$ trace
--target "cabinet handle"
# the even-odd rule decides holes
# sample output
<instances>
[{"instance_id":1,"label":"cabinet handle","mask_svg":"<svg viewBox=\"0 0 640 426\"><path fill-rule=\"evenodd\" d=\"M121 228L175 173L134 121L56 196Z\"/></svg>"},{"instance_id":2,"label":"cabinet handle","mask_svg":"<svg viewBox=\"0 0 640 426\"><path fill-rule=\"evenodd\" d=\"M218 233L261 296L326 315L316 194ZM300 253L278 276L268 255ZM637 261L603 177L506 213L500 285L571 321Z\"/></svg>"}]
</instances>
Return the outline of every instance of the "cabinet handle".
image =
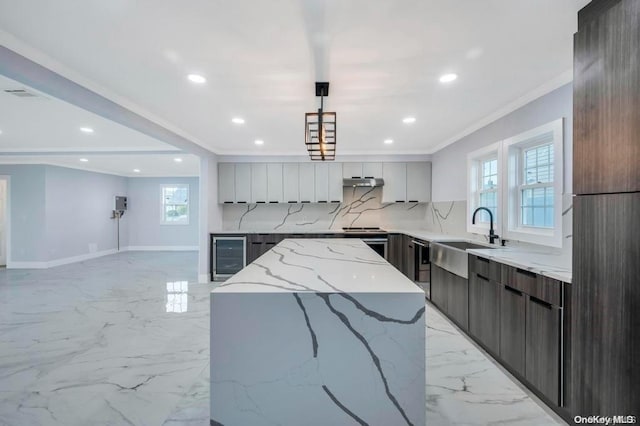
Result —
<instances>
[{"instance_id":1,"label":"cabinet handle","mask_svg":"<svg viewBox=\"0 0 640 426\"><path fill-rule=\"evenodd\" d=\"M231 201L224 201L224 204L233 204L233 202Z\"/></svg>"},{"instance_id":2,"label":"cabinet handle","mask_svg":"<svg viewBox=\"0 0 640 426\"><path fill-rule=\"evenodd\" d=\"M238 204L245 204L248 202L244 201L237 201Z\"/></svg>"},{"instance_id":3,"label":"cabinet handle","mask_svg":"<svg viewBox=\"0 0 640 426\"><path fill-rule=\"evenodd\" d=\"M340 201L336 200L332 200L331 203L340 203Z\"/></svg>"},{"instance_id":4,"label":"cabinet handle","mask_svg":"<svg viewBox=\"0 0 640 426\"><path fill-rule=\"evenodd\" d=\"M327 203L327 201L323 201L320 200L316 202L320 203Z\"/></svg>"},{"instance_id":5,"label":"cabinet handle","mask_svg":"<svg viewBox=\"0 0 640 426\"><path fill-rule=\"evenodd\" d=\"M518 273L527 276L535 278L537 274L536 274L533 272L529 271L519 268L517 268L516 271Z\"/></svg>"},{"instance_id":6,"label":"cabinet handle","mask_svg":"<svg viewBox=\"0 0 640 426\"><path fill-rule=\"evenodd\" d=\"M505 290L509 291L518 295L521 296L523 295L522 291L516 289L506 285L504 286Z\"/></svg>"},{"instance_id":7,"label":"cabinet handle","mask_svg":"<svg viewBox=\"0 0 640 426\"><path fill-rule=\"evenodd\" d=\"M488 278L480 274L476 274L476 276L480 279L488 282L489 280Z\"/></svg>"},{"instance_id":8,"label":"cabinet handle","mask_svg":"<svg viewBox=\"0 0 640 426\"><path fill-rule=\"evenodd\" d=\"M366 176L363 178L368 179L372 179L375 177L371 176Z\"/></svg>"},{"instance_id":9,"label":"cabinet handle","mask_svg":"<svg viewBox=\"0 0 640 426\"><path fill-rule=\"evenodd\" d=\"M359 179L362 177L358 176L352 176L352 179Z\"/></svg>"},{"instance_id":10,"label":"cabinet handle","mask_svg":"<svg viewBox=\"0 0 640 426\"><path fill-rule=\"evenodd\" d=\"M261 204L265 203L265 201L257 201L256 204Z\"/></svg>"},{"instance_id":11,"label":"cabinet handle","mask_svg":"<svg viewBox=\"0 0 640 426\"><path fill-rule=\"evenodd\" d=\"M406 201L404 200L397 200L394 202L399 203L403 203Z\"/></svg>"},{"instance_id":12,"label":"cabinet handle","mask_svg":"<svg viewBox=\"0 0 640 426\"><path fill-rule=\"evenodd\" d=\"M529 296L530 300L535 303L550 310L553 308L553 305L547 302L533 296Z\"/></svg>"},{"instance_id":13,"label":"cabinet handle","mask_svg":"<svg viewBox=\"0 0 640 426\"><path fill-rule=\"evenodd\" d=\"M296 201L289 201L286 203L289 203L294 204L298 202Z\"/></svg>"},{"instance_id":14,"label":"cabinet handle","mask_svg":"<svg viewBox=\"0 0 640 426\"><path fill-rule=\"evenodd\" d=\"M269 201L269 203L279 203L279 201Z\"/></svg>"},{"instance_id":15,"label":"cabinet handle","mask_svg":"<svg viewBox=\"0 0 640 426\"><path fill-rule=\"evenodd\" d=\"M420 201L416 200L410 200L408 202L413 203L417 203Z\"/></svg>"},{"instance_id":16,"label":"cabinet handle","mask_svg":"<svg viewBox=\"0 0 640 426\"><path fill-rule=\"evenodd\" d=\"M301 203L310 203L310 201L301 201Z\"/></svg>"},{"instance_id":17,"label":"cabinet handle","mask_svg":"<svg viewBox=\"0 0 640 426\"><path fill-rule=\"evenodd\" d=\"M422 247L426 247L428 246L423 243L419 242L415 240L412 240L411 242Z\"/></svg>"},{"instance_id":18,"label":"cabinet handle","mask_svg":"<svg viewBox=\"0 0 640 426\"><path fill-rule=\"evenodd\" d=\"M488 263L489 263L489 259L488 259L481 257L476 257L477 260L481 262Z\"/></svg>"}]
</instances>

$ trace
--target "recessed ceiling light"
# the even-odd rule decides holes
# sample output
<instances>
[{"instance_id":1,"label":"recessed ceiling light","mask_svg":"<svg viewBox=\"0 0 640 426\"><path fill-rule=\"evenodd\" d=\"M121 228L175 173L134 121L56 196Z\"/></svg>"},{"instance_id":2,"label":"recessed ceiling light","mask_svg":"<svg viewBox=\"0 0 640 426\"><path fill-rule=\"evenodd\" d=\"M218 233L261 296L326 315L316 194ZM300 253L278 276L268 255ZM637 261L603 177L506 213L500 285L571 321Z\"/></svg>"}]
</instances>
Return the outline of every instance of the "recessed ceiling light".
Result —
<instances>
[{"instance_id":1,"label":"recessed ceiling light","mask_svg":"<svg viewBox=\"0 0 640 426\"><path fill-rule=\"evenodd\" d=\"M243 118L239 117L233 117L231 121L235 124L244 124L245 122L245 120Z\"/></svg>"},{"instance_id":2,"label":"recessed ceiling light","mask_svg":"<svg viewBox=\"0 0 640 426\"><path fill-rule=\"evenodd\" d=\"M87 162L90 161L86 158L80 158L79 161L82 162Z\"/></svg>"},{"instance_id":3,"label":"recessed ceiling light","mask_svg":"<svg viewBox=\"0 0 640 426\"><path fill-rule=\"evenodd\" d=\"M140 173L140 169L133 169L133 172L136 173Z\"/></svg>"},{"instance_id":4,"label":"recessed ceiling light","mask_svg":"<svg viewBox=\"0 0 640 426\"><path fill-rule=\"evenodd\" d=\"M457 74L453 73L447 73L449 74L445 74L440 77L439 80L442 83L448 83L453 81L457 79Z\"/></svg>"},{"instance_id":5,"label":"recessed ceiling light","mask_svg":"<svg viewBox=\"0 0 640 426\"><path fill-rule=\"evenodd\" d=\"M407 124L411 124L415 122L417 118L410 116L408 117L403 118L403 123Z\"/></svg>"},{"instance_id":6,"label":"recessed ceiling light","mask_svg":"<svg viewBox=\"0 0 640 426\"><path fill-rule=\"evenodd\" d=\"M196 74L189 74L187 77L191 82L199 84L202 84L206 82L206 78L200 75Z\"/></svg>"},{"instance_id":7,"label":"recessed ceiling light","mask_svg":"<svg viewBox=\"0 0 640 426\"><path fill-rule=\"evenodd\" d=\"M80 130L81 131L85 133L94 133L94 130L92 128L88 127L81 127Z\"/></svg>"},{"instance_id":8,"label":"recessed ceiling light","mask_svg":"<svg viewBox=\"0 0 640 426\"><path fill-rule=\"evenodd\" d=\"M257 145L262 145L265 143L263 142L265 141L258 139L253 142Z\"/></svg>"},{"instance_id":9,"label":"recessed ceiling light","mask_svg":"<svg viewBox=\"0 0 640 426\"><path fill-rule=\"evenodd\" d=\"M179 163L183 161L182 158L174 158L174 161Z\"/></svg>"},{"instance_id":10,"label":"recessed ceiling light","mask_svg":"<svg viewBox=\"0 0 640 426\"><path fill-rule=\"evenodd\" d=\"M385 139L384 142L386 144L392 144L394 141L391 139Z\"/></svg>"}]
</instances>

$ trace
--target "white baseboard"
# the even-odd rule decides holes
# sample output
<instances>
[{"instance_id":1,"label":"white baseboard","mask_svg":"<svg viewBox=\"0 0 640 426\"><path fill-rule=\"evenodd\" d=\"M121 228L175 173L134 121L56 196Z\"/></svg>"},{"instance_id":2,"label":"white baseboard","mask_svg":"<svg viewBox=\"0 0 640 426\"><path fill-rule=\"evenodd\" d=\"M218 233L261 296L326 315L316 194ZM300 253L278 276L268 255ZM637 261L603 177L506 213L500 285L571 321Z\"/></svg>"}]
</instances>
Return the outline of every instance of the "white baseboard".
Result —
<instances>
[{"instance_id":1,"label":"white baseboard","mask_svg":"<svg viewBox=\"0 0 640 426\"><path fill-rule=\"evenodd\" d=\"M48 262L24 261L8 261L6 267L8 269L46 269L48 266Z\"/></svg>"},{"instance_id":2,"label":"white baseboard","mask_svg":"<svg viewBox=\"0 0 640 426\"><path fill-rule=\"evenodd\" d=\"M210 274L206 273L208 274L199 274L198 277L198 283L209 283L210 281Z\"/></svg>"},{"instance_id":3,"label":"white baseboard","mask_svg":"<svg viewBox=\"0 0 640 426\"><path fill-rule=\"evenodd\" d=\"M127 246L129 247L122 248L121 251L198 251L200 246Z\"/></svg>"},{"instance_id":4,"label":"white baseboard","mask_svg":"<svg viewBox=\"0 0 640 426\"><path fill-rule=\"evenodd\" d=\"M45 262L28 262L18 261L16 262L12 261L7 263L7 269L43 269L79 262L104 256L113 254L117 252L116 248L97 252L84 254L65 258L57 259Z\"/></svg>"}]
</instances>

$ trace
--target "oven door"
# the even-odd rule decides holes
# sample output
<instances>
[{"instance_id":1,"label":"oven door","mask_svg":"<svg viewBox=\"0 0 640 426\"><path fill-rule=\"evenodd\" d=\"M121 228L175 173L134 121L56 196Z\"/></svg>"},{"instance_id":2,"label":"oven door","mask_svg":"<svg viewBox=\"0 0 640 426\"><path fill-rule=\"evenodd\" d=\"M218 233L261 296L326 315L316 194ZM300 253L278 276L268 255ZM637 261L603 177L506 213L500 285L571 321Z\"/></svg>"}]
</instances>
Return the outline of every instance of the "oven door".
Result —
<instances>
[{"instance_id":1,"label":"oven door","mask_svg":"<svg viewBox=\"0 0 640 426\"><path fill-rule=\"evenodd\" d=\"M378 254L385 259L387 259L387 238L364 238L361 240L370 247Z\"/></svg>"}]
</instances>

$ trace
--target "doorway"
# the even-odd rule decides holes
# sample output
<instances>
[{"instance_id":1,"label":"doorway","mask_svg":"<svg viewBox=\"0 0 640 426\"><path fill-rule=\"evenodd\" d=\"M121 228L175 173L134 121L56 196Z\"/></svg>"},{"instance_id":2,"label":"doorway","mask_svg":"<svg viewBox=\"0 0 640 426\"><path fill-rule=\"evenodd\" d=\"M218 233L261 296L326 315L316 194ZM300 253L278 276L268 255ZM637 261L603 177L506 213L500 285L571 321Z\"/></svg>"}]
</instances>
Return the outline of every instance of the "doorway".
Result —
<instances>
[{"instance_id":1,"label":"doorway","mask_svg":"<svg viewBox=\"0 0 640 426\"><path fill-rule=\"evenodd\" d=\"M7 263L7 255L8 233L9 233L7 216L8 192L8 178L6 177L0 176L0 267L6 267Z\"/></svg>"}]
</instances>

